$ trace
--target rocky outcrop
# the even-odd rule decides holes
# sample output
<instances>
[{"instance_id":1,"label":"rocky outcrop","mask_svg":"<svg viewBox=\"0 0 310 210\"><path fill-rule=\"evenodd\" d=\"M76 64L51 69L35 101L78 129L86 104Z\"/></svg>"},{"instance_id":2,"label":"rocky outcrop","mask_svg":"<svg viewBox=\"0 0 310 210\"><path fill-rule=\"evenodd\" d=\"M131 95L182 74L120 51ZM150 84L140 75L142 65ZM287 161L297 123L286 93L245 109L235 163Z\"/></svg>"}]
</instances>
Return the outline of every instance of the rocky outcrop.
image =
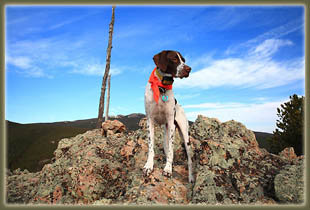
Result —
<instances>
[{"instance_id":1,"label":"rocky outcrop","mask_svg":"<svg viewBox=\"0 0 310 210\"><path fill-rule=\"evenodd\" d=\"M283 158L289 160L287 161L291 161L297 158L297 155L296 155L293 147L289 147L287 148L286 148L282 151L279 153L279 156Z\"/></svg>"},{"instance_id":2,"label":"rocky outcrop","mask_svg":"<svg viewBox=\"0 0 310 210\"><path fill-rule=\"evenodd\" d=\"M202 116L198 116L198 118L192 127L191 132L192 140L195 146L196 164L197 176L195 185L193 191L193 198L192 202L197 204L201 203L208 204L237 204L235 203L248 204L275 203L273 195L274 195L273 180L278 170L288 163L279 157L274 157L265 150L259 148L252 131L248 130L245 126L240 123L233 121L229 121L221 124L217 119L206 118Z\"/></svg>"},{"instance_id":3,"label":"rocky outcrop","mask_svg":"<svg viewBox=\"0 0 310 210\"><path fill-rule=\"evenodd\" d=\"M291 165L286 165L276 176L274 181L275 189L275 195L279 200L282 203L288 204L292 203L295 204L299 204L303 203L304 199L304 160L302 159L298 159L295 166L295 164Z\"/></svg>"},{"instance_id":4,"label":"rocky outcrop","mask_svg":"<svg viewBox=\"0 0 310 210\"><path fill-rule=\"evenodd\" d=\"M103 122L101 127L102 129L102 136L109 137L107 136L116 135L114 134L119 135L119 133L122 133L126 131L126 128L124 124L117 120L112 120L114 121L108 120L107 120Z\"/></svg>"},{"instance_id":5,"label":"rocky outcrop","mask_svg":"<svg viewBox=\"0 0 310 210\"><path fill-rule=\"evenodd\" d=\"M184 144L176 134L173 170L172 178L168 178L162 175L165 159L162 142L163 134L161 127L155 127L155 147L154 170L149 177L143 177L142 169L147 159L147 139L146 120L142 119L140 123L141 129L133 132L115 132L103 137L99 128L71 138L62 139L59 143L51 164L46 164L40 172L34 173L17 170L7 173L7 203L38 204L89 204L104 205L123 204L127 205L174 204L197 204L201 205L216 204L262 204L303 203L304 185L302 181L304 168L303 157L295 157L290 150L289 155L274 155L258 147L254 134L239 122L233 121L222 123L216 119L199 116L190 128L190 140L193 151L194 174L196 178L194 184L188 184L187 159ZM298 188L292 191L281 186L283 182L292 184L298 182Z\"/></svg>"}]
</instances>

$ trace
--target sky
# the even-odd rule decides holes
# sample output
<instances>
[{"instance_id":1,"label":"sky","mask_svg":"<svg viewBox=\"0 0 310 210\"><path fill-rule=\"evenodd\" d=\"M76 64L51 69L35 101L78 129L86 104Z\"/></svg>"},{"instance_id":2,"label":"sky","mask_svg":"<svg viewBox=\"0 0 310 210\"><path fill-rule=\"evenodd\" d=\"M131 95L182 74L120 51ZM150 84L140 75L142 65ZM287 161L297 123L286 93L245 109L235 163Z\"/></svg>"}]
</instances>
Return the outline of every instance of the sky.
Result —
<instances>
[{"instance_id":1,"label":"sky","mask_svg":"<svg viewBox=\"0 0 310 210\"><path fill-rule=\"evenodd\" d=\"M144 113L144 90L151 72L154 68L153 56L163 50L175 50L181 53L193 70L188 78L174 80L173 89L176 98L184 109L188 119L194 122L199 114L218 119L222 122L232 120L239 121L251 130L271 133L276 129L277 107L289 100L289 96L295 94L300 96L305 95L304 6L187 6L116 6L111 63L111 86L110 115L125 115L133 113ZM5 120L23 123L70 121L93 118L97 118L102 79L105 69L109 26L112 10L111 6L12 6L5 7L5 30L6 34L5 47Z\"/></svg>"}]
</instances>

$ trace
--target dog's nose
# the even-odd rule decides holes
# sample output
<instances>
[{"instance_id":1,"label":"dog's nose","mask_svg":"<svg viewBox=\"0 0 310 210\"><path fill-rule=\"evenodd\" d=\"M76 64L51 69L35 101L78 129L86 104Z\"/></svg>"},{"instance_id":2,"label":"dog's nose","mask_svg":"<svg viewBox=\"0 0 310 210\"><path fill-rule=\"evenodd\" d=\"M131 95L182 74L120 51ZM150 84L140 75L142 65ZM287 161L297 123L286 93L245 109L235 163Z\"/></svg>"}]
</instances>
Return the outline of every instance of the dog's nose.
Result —
<instances>
[{"instance_id":1,"label":"dog's nose","mask_svg":"<svg viewBox=\"0 0 310 210\"><path fill-rule=\"evenodd\" d=\"M185 69L189 74L191 70L191 67L187 66L185 66Z\"/></svg>"}]
</instances>

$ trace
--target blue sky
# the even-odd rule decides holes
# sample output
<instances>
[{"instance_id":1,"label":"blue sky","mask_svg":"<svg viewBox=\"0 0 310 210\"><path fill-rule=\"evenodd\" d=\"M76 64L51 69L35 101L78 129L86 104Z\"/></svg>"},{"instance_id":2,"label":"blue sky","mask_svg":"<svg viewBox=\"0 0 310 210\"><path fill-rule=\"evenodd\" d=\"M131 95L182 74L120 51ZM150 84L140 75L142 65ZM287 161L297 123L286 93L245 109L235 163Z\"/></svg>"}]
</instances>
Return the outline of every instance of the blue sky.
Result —
<instances>
[{"instance_id":1,"label":"blue sky","mask_svg":"<svg viewBox=\"0 0 310 210\"><path fill-rule=\"evenodd\" d=\"M291 94L304 95L304 7L300 6L116 6L111 65L111 92L110 115L137 113L144 113L144 89L151 72L154 67L153 56L162 50L169 49L180 51L186 59L186 63L192 67L192 72L187 79L176 79L173 88L177 99L184 109L189 120L194 121L198 114L217 118L222 122L233 119L242 123L252 130L270 132L274 131L277 118L276 108L288 100ZM6 33L5 57L6 61L6 90L5 99L6 111L5 115L7 120L22 123L68 121L97 117L102 77L104 72L108 37L108 29L111 17L111 6L7 6L5 11Z\"/></svg>"}]
</instances>

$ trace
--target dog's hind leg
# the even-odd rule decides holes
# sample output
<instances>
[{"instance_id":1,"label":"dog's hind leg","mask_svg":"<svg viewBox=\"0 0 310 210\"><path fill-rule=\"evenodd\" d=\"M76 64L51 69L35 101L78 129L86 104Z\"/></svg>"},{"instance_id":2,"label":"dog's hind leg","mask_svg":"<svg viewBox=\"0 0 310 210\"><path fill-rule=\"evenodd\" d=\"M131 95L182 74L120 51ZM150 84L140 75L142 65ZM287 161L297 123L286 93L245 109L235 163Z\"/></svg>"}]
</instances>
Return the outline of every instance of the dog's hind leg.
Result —
<instances>
[{"instance_id":1,"label":"dog's hind leg","mask_svg":"<svg viewBox=\"0 0 310 210\"><path fill-rule=\"evenodd\" d=\"M143 169L143 172L145 176L149 176L153 170L154 160L154 122L149 118L147 119L148 131L148 156L147 161Z\"/></svg>"},{"instance_id":2,"label":"dog's hind leg","mask_svg":"<svg viewBox=\"0 0 310 210\"><path fill-rule=\"evenodd\" d=\"M186 151L188 160L188 164L189 180L190 183L193 183L194 181L193 173L192 168L192 161L191 156L192 152L189 140L189 128L188 121L186 117L185 113L182 107L177 104L176 105L176 113L175 120L177 127L179 131L180 136L184 141Z\"/></svg>"}]
</instances>

